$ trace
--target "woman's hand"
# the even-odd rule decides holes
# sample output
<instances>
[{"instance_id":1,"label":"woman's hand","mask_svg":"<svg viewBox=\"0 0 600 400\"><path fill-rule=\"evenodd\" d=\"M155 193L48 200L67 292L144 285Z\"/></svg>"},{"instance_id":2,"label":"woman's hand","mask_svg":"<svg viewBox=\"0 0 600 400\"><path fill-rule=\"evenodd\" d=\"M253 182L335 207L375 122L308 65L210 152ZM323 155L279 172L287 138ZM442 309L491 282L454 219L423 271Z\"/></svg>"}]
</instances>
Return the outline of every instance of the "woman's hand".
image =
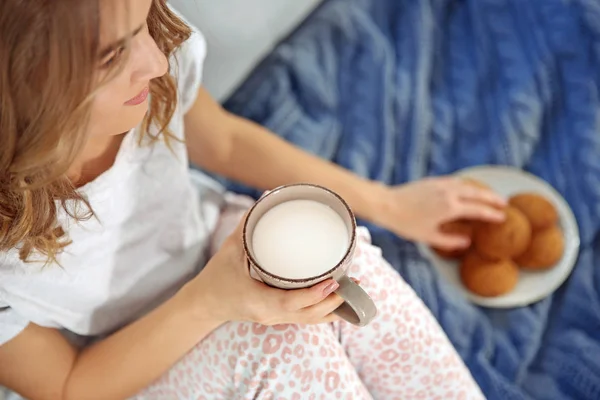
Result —
<instances>
[{"instance_id":1,"label":"woman's hand","mask_svg":"<svg viewBox=\"0 0 600 400\"><path fill-rule=\"evenodd\" d=\"M428 178L403 185L394 187L385 187L377 194L379 206L372 220L402 237L412 240L424 242L440 248L450 250L469 246L470 242L469 238L445 233L440 229L443 223L460 219L469 219L496 222L500 222L506 217L502 209L506 204L505 200L492 191L480 188L468 183L461 179L452 177L441 177L439 178Z\"/></svg>"},{"instance_id":2,"label":"woman's hand","mask_svg":"<svg viewBox=\"0 0 600 400\"><path fill-rule=\"evenodd\" d=\"M297 324L316 324L337 321L338 317L331 313L344 302L340 297L333 293L339 286L335 280L327 280L310 288L294 290L283 290L272 288L250 277L243 250L242 235L243 218L237 229L226 241L200 274L187 285L186 290L191 302L200 303L197 312L207 315L198 315L198 317L217 321L223 323L230 321L249 321L267 325L272 325L292 323Z\"/></svg>"}]
</instances>

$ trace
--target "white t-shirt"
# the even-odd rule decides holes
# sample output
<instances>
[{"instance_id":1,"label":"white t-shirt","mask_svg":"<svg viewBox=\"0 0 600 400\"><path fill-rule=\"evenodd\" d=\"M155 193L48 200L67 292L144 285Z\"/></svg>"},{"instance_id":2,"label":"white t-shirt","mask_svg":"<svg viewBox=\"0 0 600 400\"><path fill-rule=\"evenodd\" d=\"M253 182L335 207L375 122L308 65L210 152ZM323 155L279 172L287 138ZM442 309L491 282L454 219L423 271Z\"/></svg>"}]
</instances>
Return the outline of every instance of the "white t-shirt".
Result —
<instances>
[{"instance_id":1,"label":"white t-shirt","mask_svg":"<svg viewBox=\"0 0 600 400\"><path fill-rule=\"evenodd\" d=\"M20 333L30 321L42 326L67 330L78 335L93 336L110 333L135 319L172 295L205 264L209 237L218 219L224 189L207 177L189 170L186 149L184 143L172 142L172 152L162 141L152 146L138 144L139 131L135 128L125 136L113 166L95 180L80 189L88 198L97 217L77 224L61 213L59 218L73 243L58 256L59 265L51 265L43 268L41 263L22 263L16 250L0 254L0 344L5 343ZM178 105L170 126L170 131L180 139L184 138L183 117L195 100L201 82L202 65L206 52L206 44L200 32L194 32L192 36L177 52L171 66L178 81Z\"/></svg>"}]
</instances>

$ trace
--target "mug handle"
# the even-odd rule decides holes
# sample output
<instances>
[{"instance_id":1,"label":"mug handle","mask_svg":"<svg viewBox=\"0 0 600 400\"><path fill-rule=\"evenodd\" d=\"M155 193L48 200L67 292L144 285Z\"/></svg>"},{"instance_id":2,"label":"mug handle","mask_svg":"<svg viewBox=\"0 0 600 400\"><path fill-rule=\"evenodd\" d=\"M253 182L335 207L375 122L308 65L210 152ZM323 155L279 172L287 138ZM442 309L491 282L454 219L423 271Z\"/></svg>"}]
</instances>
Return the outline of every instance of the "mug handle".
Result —
<instances>
[{"instance_id":1,"label":"mug handle","mask_svg":"<svg viewBox=\"0 0 600 400\"><path fill-rule=\"evenodd\" d=\"M344 275L338 280L339 286L335 293L344 299L344 303L333 312L343 319L354 325L361 327L365 326L373 320L377 314L377 309L374 302L364 289L357 284L346 275Z\"/></svg>"}]
</instances>

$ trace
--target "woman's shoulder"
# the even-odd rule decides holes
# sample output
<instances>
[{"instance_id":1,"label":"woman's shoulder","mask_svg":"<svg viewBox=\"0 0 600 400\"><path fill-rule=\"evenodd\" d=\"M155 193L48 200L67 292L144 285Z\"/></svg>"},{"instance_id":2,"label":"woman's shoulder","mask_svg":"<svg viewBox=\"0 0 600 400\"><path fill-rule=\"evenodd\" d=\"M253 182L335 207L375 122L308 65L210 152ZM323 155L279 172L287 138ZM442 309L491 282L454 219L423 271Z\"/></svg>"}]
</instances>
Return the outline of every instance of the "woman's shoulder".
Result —
<instances>
[{"instance_id":1,"label":"woman's shoulder","mask_svg":"<svg viewBox=\"0 0 600 400\"><path fill-rule=\"evenodd\" d=\"M11 308L10 304L6 298L7 294L6 290L11 281L11 276L19 273L18 262L16 257L17 249L13 249L9 251L0 251L0 346L18 335L27 325L30 322L20 314Z\"/></svg>"},{"instance_id":2,"label":"woman's shoulder","mask_svg":"<svg viewBox=\"0 0 600 400\"><path fill-rule=\"evenodd\" d=\"M191 35L173 54L170 61L172 69L177 73L185 75L185 73L196 72L202 72L202 68L207 52L207 44L204 36L196 27L189 25L191 29Z\"/></svg>"},{"instance_id":3,"label":"woman's shoulder","mask_svg":"<svg viewBox=\"0 0 600 400\"><path fill-rule=\"evenodd\" d=\"M207 54L207 44L204 36L201 31L191 24L175 10L174 11L191 29L191 35L173 54L170 61L171 70L177 82L180 99L184 113L187 112L195 100L202 81L203 69L204 62Z\"/></svg>"}]
</instances>

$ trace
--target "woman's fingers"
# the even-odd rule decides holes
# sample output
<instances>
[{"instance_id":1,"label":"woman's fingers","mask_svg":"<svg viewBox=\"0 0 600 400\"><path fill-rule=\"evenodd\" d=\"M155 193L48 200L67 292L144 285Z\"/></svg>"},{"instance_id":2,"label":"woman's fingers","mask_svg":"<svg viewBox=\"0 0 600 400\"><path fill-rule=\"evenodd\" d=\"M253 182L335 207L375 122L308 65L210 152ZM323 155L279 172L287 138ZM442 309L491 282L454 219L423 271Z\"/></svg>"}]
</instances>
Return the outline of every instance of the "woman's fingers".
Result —
<instances>
[{"instance_id":1,"label":"woman's fingers","mask_svg":"<svg viewBox=\"0 0 600 400\"><path fill-rule=\"evenodd\" d=\"M345 301L334 292L340 286L335 280L329 279L310 288L293 290L287 290L277 289L261 285L260 301L261 307L254 307L260 309L255 318L257 322L268 325L287 323L316 324L334 322L340 319L334 312ZM359 283L359 279L351 278L354 282Z\"/></svg>"},{"instance_id":2,"label":"woman's fingers","mask_svg":"<svg viewBox=\"0 0 600 400\"><path fill-rule=\"evenodd\" d=\"M320 303L332 293L339 288L339 284L334 279L329 279L309 288L286 291L282 291L280 298L280 304L283 309L288 312L292 312L304 309Z\"/></svg>"},{"instance_id":3,"label":"woman's fingers","mask_svg":"<svg viewBox=\"0 0 600 400\"><path fill-rule=\"evenodd\" d=\"M335 322L341 320L341 317L333 313L330 314L316 321L307 323L310 325L313 325L326 323L330 323Z\"/></svg>"},{"instance_id":4,"label":"woman's fingers","mask_svg":"<svg viewBox=\"0 0 600 400\"><path fill-rule=\"evenodd\" d=\"M301 312L308 321L321 321L335 311L344 301L341 297L334 293L329 295L329 296L319 303L303 309Z\"/></svg>"},{"instance_id":5,"label":"woman's fingers","mask_svg":"<svg viewBox=\"0 0 600 400\"><path fill-rule=\"evenodd\" d=\"M466 236L457 235L453 234L445 234L440 232L431 239L431 244L437 248L450 251L451 250L465 248L469 246L471 242L470 238Z\"/></svg>"},{"instance_id":6,"label":"woman's fingers","mask_svg":"<svg viewBox=\"0 0 600 400\"><path fill-rule=\"evenodd\" d=\"M491 222L503 222L506 216L505 211L481 202L467 201L463 201L458 203L455 210L455 215L453 215L453 219L466 219L479 220Z\"/></svg>"},{"instance_id":7,"label":"woman's fingers","mask_svg":"<svg viewBox=\"0 0 600 400\"><path fill-rule=\"evenodd\" d=\"M472 202L481 202L486 203L493 206L501 208L505 207L507 204L506 200L501 196L493 191L477 187L467 183L461 180L457 183L457 187L459 198L465 200Z\"/></svg>"}]
</instances>

